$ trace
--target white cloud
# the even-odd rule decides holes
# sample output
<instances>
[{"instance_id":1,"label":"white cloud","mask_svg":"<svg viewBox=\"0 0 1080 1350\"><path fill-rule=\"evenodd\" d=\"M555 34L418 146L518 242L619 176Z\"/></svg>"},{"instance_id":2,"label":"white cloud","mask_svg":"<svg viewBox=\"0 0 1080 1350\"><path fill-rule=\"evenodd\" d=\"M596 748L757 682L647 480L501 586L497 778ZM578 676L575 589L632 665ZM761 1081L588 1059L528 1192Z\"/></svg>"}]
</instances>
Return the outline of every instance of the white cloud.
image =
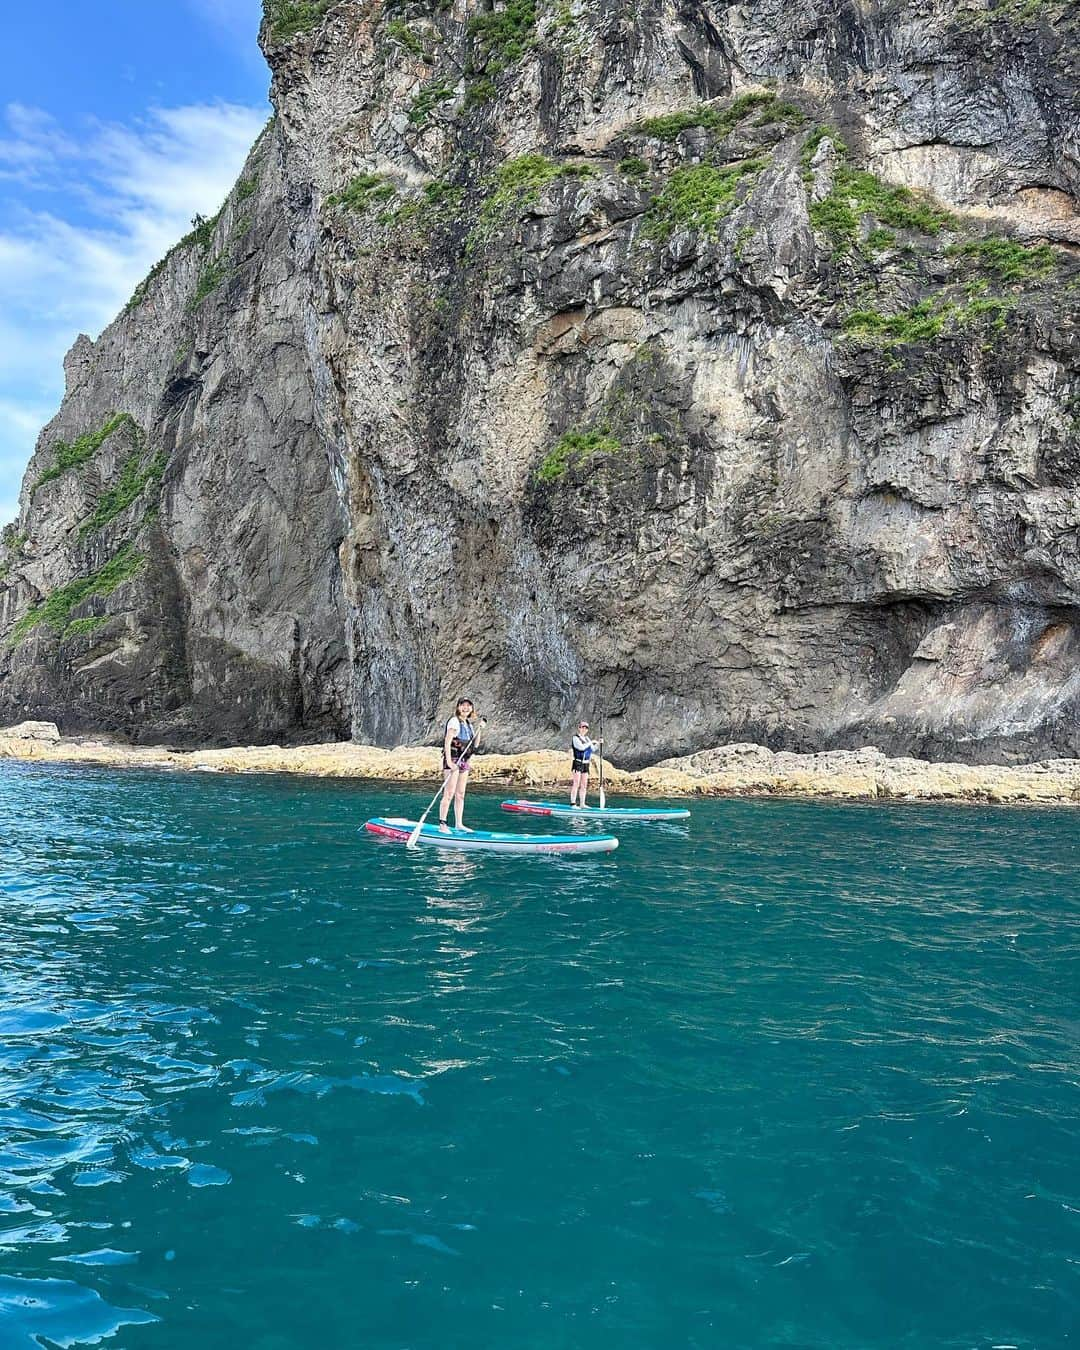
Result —
<instances>
[{"instance_id":1,"label":"white cloud","mask_svg":"<svg viewBox=\"0 0 1080 1350\"><path fill-rule=\"evenodd\" d=\"M189 229L192 215L214 213L231 187L267 115L267 109L220 103L149 111L136 125L92 125L81 138L59 127L46 113L20 105L7 106L0 135L0 414L0 523L17 494L19 474L29 458L38 428L53 413L63 388L62 356L81 330L94 336L115 316L152 264ZM18 202L2 201L5 190L18 189Z\"/></svg>"},{"instance_id":2,"label":"white cloud","mask_svg":"<svg viewBox=\"0 0 1080 1350\"><path fill-rule=\"evenodd\" d=\"M63 133L51 117L40 110L17 103L7 105L5 113L8 134L0 139L0 180L12 179L32 185L43 185L47 171L58 159L76 153L77 147Z\"/></svg>"}]
</instances>

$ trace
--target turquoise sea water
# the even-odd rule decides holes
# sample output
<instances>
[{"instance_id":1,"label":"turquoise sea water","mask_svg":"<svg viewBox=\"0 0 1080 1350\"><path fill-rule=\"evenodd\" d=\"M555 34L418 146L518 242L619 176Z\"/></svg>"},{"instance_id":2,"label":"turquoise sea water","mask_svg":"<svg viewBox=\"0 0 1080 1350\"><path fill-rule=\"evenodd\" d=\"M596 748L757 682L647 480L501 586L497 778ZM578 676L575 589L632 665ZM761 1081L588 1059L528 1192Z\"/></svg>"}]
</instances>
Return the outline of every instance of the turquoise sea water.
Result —
<instances>
[{"instance_id":1,"label":"turquoise sea water","mask_svg":"<svg viewBox=\"0 0 1080 1350\"><path fill-rule=\"evenodd\" d=\"M116 1332L111 1346L290 1350L294 1347L566 1347L1055 1347L1076 1343L1080 1321L1080 1187L1078 1183L1080 896L1077 812L736 801L697 803L690 826L623 827L619 852L582 861L412 853L355 832L369 814L414 813L429 795L346 783L49 769L0 766L0 1347L77 1346ZM474 797L471 823L508 827L496 797Z\"/></svg>"}]
</instances>

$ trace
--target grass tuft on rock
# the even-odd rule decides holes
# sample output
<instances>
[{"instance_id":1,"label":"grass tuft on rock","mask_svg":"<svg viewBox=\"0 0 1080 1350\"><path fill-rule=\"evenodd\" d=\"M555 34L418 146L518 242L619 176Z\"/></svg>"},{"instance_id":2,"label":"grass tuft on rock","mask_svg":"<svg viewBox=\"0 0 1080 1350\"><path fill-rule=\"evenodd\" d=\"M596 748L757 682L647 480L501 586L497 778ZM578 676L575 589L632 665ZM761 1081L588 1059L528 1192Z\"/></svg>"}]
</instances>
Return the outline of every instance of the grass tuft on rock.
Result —
<instances>
[{"instance_id":1,"label":"grass tuft on rock","mask_svg":"<svg viewBox=\"0 0 1080 1350\"><path fill-rule=\"evenodd\" d=\"M489 76L496 74L507 66L521 59L533 42L537 21L536 0L509 0L502 8L474 14L468 23L467 31L479 48L483 58L477 65Z\"/></svg>"},{"instance_id":2,"label":"grass tuft on rock","mask_svg":"<svg viewBox=\"0 0 1080 1350\"><path fill-rule=\"evenodd\" d=\"M113 415L100 429L82 434L73 444L58 440L54 446L54 464L37 478L31 488L31 495L45 484L56 479L87 462L108 438L123 425L128 424L134 427L134 420L129 413Z\"/></svg>"},{"instance_id":3,"label":"grass tuft on rock","mask_svg":"<svg viewBox=\"0 0 1080 1350\"><path fill-rule=\"evenodd\" d=\"M363 173L354 176L340 192L332 194L326 198L326 206L331 207L343 207L351 211L364 212L380 202L386 201L395 195L396 189L384 174Z\"/></svg>"},{"instance_id":4,"label":"grass tuft on rock","mask_svg":"<svg viewBox=\"0 0 1080 1350\"><path fill-rule=\"evenodd\" d=\"M847 163L847 149L842 139L828 128L819 127L812 132L803 149L802 158L804 177L812 177L810 165L821 143L827 139L832 141L837 153L831 190L824 198L810 203L809 218L814 229L828 236L836 253L842 255L856 247L862 221L869 216L879 225L934 236L956 223L952 215L928 196L902 186L889 185L867 171L855 169Z\"/></svg>"},{"instance_id":5,"label":"grass tuft on rock","mask_svg":"<svg viewBox=\"0 0 1080 1350\"><path fill-rule=\"evenodd\" d=\"M685 167L675 170L649 209L645 232L652 238L667 239L680 230L687 230L706 235L715 235L720 223L735 208L742 185L753 180L767 165L767 160L758 158L723 166L704 164Z\"/></svg>"},{"instance_id":6,"label":"grass tuft on rock","mask_svg":"<svg viewBox=\"0 0 1080 1350\"><path fill-rule=\"evenodd\" d=\"M415 97L406 116L411 125L422 129L438 105L454 98L455 92L454 87L440 80L424 86Z\"/></svg>"},{"instance_id":7,"label":"grass tuft on rock","mask_svg":"<svg viewBox=\"0 0 1080 1350\"><path fill-rule=\"evenodd\" d=\"M425 58L425 50L423 41L419 34L404 20L396 18L388 21L386 27L386 33L389 38L411 54L419 58Z\"/></svg>"},{"instance_id":8,"label":"grass tuft on rock","mask_svg":"<svg viewBox=\"0 0 1080 1350\"><path fill-rule=\"evenodd\" d=\"M606 424L589 431L569 431L563 434L545 457L535 473L536 482L543 484L551 484L563 478L572 466L577 466L593 456L617 453L622 447L621 443Z\"/></svg>"},{"instance_id":9,"label":"grass tuft on rock","mask_svg":"<svg viewBox=\"0 0 1080 1350\"><path fill-rule=\"evenodd\" d=\"M507 217L520 215L526 207L537 202L544 187L559 179L587 179L595 176L595 170L589 165L576 163L556 162L539 153L531 153L507 161L496 170L489 182L490 190L481 207L477 226L471 237L473 241L491 235Z\"/></svg>"},{"instance_id":10,"label":"grass tuft on rock","mask_svg":"<svg viewBox=\"0 0 1080 1350\"><path fill-rule=\"evenodd\" d=\"M962 304L951 301L924 300L907 310L887 315L871 309L858 310L846 315L842 326L847 337L869 339L886 346L930 343L945 333L988 321L992 332L1004 332L1010 302L994 297L972 297Z\"/></svg>"},{"instance_id":11,"label":"grass tuft on rock","mask_svg":"<svg viewBox=\"0 0 1080 1350\"><path fill-rule=\"evenodd\" d=\"M93 615L74 620L68 623L63 634L65 638L88 634L100 627L108 621L109 615Z\"/></svg>"},{"instance_id":12,"label":"grass tuft on rock","mask_svg":"<svg viewBox=\"0 0 1080 1350\"><path fill-rule=\"evenodd\" d=\"M132 543L127 543L102 567L88 576L79 577L50 593L45 600L22 616L13 627L7 638L7 645L12 648L39 625L44 624L62 637L67 636L72 624L70 617L72 610L92 597L107 597L126 581L138 573L146 561L145 555L137 553Z\"/></svg>"},{"instance_id":13,"label":"grass tuft on rock","mask_svg":"<svg viewBox=\"0 0 1080 1350\"><path fill-rule=\"evenodd\" d=\"M451 221L459 215L465 196L465 189L436 178L424 186L419 194L401 203L389 216L391 222L397 224L415 223L422 228L429 229Z\"/></svg>"},{"instance_id":14,"label":"grass tuft on rock","mask_svg":"<svg viewBox=\"0 0 1080 1350\"><path fill-rule=\"evenodd\" d=\"M637 156L626 156L618 162L618 172L632 181L640 181L646 178L650 172L649 166L645 160Z\"/></svg>"},{"instance_id":15,"label":"grass tuft on rock","mask_svg":"<svg viewBox=\"0 0 1080 1350\"><path fill-rule=\"evenodd\" d=\"M188 304L189 311L195 309L219 287L229 276L231 269L230 260L222 253L207 262L200 272L196 287Z\"/></svg>"},{"instance_id":16,"label":"grass tuft on rock","mask_svg":"<svg viewBox=\"0 0 1080 1350\"><path fill-rule=\"evenodd\" d=\"M136 287L124 310L126 314L135 309L145 301L153 283L168 263L177 253L194 246L205 252L211 244L214 232L224 210L224 205L213 217L206 217L196 214L192 219L193 228L151 268L148 274ZM252 189L242 195L238 191L238 199L243 200L256 189ZM257 187L257 180L247 179L241 181L241 189L248 183L254 182Z\"/></svg>"},{"instance_id":17,"label":"grass tuft on rock","mask_svg":"<svg viewBox=\"0 0 1080 1350\"><path fill-rule=\"evenodd\" d=\"M655 139L674 141L685 131L692 128L701 128L724 134L729 132L753 111L760 110L754 125L759 127L782 121L801 125L805 118L801 110L789 102L781 102L774 92L755 92L741 95L727 105L704 104L667 114L645 119L637 125L637 131Z\"/></svg>"},{"instance_id":18,"label":"grass tuft on rock","mask_svg":"<svg viewBox=\"0 0 1080 1350\"><path fill-rule=\"evenodd\" d=\"M116 483L101 494L94 511L79 527L80 540L98 531L118 516L140 496L148 486L159 484L167 462L164 452L160 452L145 464L141 451L136 451L125 460Z\"/></svg>"},{"instance_id":19,"label":"grass tuft on rock","mask_svg":"<svg viewBox=\"0 0 1080 1350\"><path fill-rule=\"evenodd\" d=\"M1054 272L1059 262L1059 253L1049 244L1025 245L1004 237L990 237L952 245L945 251L948 256L963 258L1002 281L1010 283L1044 280Z\"/></svg>"},{"instance_id":20,"label":"grass tuft on rock","mask_svg":"<svg viewBox=\"0 0 1080 1350\"><path fill-rule=\"evenodd\" d=\"M264 0L264 13L269 23L271 35L278 40L286 40L299 34L308 32L316 28L336 0Z\"/></svg>"},{"instance_id":21,"label":"grass tuft on rock","mask_svg":"<svg viewBox=\"0 0 1080 1350\"><path fill-rule=\"evenodd\" d=\"M489 103L497 97L497 89L493 81L485 75L471 81L467 88L464 104L466 110Z\"/></svg>"},{"instance_id":22,"label":"grass tuft on rock","mask_svg":"<svg viewBox=\"0 0 1080 1350\"><path fill-rule=\"evenodd\" d=\"M0 531L0 548L6 556L0 564L0 582L7 578L21 558L23 551L28 540L28 536L24 533L18 533L16 522L11 522Z\"/></svg>"}]
</instances>

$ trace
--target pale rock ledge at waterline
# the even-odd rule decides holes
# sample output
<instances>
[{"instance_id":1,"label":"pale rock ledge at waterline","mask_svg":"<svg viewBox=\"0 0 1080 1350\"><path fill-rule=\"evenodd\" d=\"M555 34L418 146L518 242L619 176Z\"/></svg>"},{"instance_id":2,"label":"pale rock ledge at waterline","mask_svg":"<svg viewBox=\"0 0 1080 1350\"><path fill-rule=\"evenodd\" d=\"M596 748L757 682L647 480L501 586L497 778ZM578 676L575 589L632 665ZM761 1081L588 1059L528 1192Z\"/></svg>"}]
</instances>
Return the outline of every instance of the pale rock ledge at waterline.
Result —
<instances>
[{"instance_id":1,"label":"pale rock ledge at waterline","mask_svg":"<svg viewBox=\"0 0 1080 1350\"><path fill-rule=\"evenodd\" d=\"M888 757L875 747L810 754L775 752L754 744L732 744L631 772L605 765L605 780L612 794L649 797L786 795L849 799L1063 804L1080 803L1080 760L1050 760L1018 766L977 766ZM437 781L441 755L436 747L401 747L391 750L349 742L284 747L275 745L184 751L158 747L139 747L89 738L64 739L53 724L37 722L0 730L0 759L127 768L156 768L186 771L250 773L284 773L409 783ZM548 749L512 754L477 755L473 762L472 783L483 786L551 790L566 786L567 754Z\"/></svg>"}]
</instances>

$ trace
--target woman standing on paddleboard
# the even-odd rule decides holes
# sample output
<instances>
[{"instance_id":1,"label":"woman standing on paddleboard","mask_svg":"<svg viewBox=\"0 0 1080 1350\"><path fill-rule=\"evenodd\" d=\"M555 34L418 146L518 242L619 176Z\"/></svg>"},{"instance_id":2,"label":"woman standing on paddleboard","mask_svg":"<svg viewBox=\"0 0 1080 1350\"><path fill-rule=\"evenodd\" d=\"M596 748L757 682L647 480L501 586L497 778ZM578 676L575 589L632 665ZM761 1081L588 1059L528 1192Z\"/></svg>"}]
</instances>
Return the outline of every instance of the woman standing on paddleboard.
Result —
<instances>
[{"instance_id":1,"label":"woman standing on paddleboard","mask_svg":"<svg viewBox=\"0 0 1080 1350\"><path fill-rule=\"evenodd\" d=\"M570 794L570 804L587 807L586 799L589 777L591 756L594 750L601 748L603 741L593 741L588 737L589 725L586 721L581 721L572 739L572 768Z\"/></svg>"},{"instance_id":2,"label":"woman standing on paddleboard","mask_svg":"<svg viewBox=\"0 0 1080 1350\"><path fill-rule=\"evenodd\" d=\"M445 833L449 832L447 818L451 801L454 805L456 827L459 831L468 829L463 824L463 810L470 766L469 748L475 737L475 733L471 719L475 708L470 698L464 697L458 700L454 715L447 720L444 729L443 754L444 789L439 811L439 830Z\"/></svg>"}]
</instances>

